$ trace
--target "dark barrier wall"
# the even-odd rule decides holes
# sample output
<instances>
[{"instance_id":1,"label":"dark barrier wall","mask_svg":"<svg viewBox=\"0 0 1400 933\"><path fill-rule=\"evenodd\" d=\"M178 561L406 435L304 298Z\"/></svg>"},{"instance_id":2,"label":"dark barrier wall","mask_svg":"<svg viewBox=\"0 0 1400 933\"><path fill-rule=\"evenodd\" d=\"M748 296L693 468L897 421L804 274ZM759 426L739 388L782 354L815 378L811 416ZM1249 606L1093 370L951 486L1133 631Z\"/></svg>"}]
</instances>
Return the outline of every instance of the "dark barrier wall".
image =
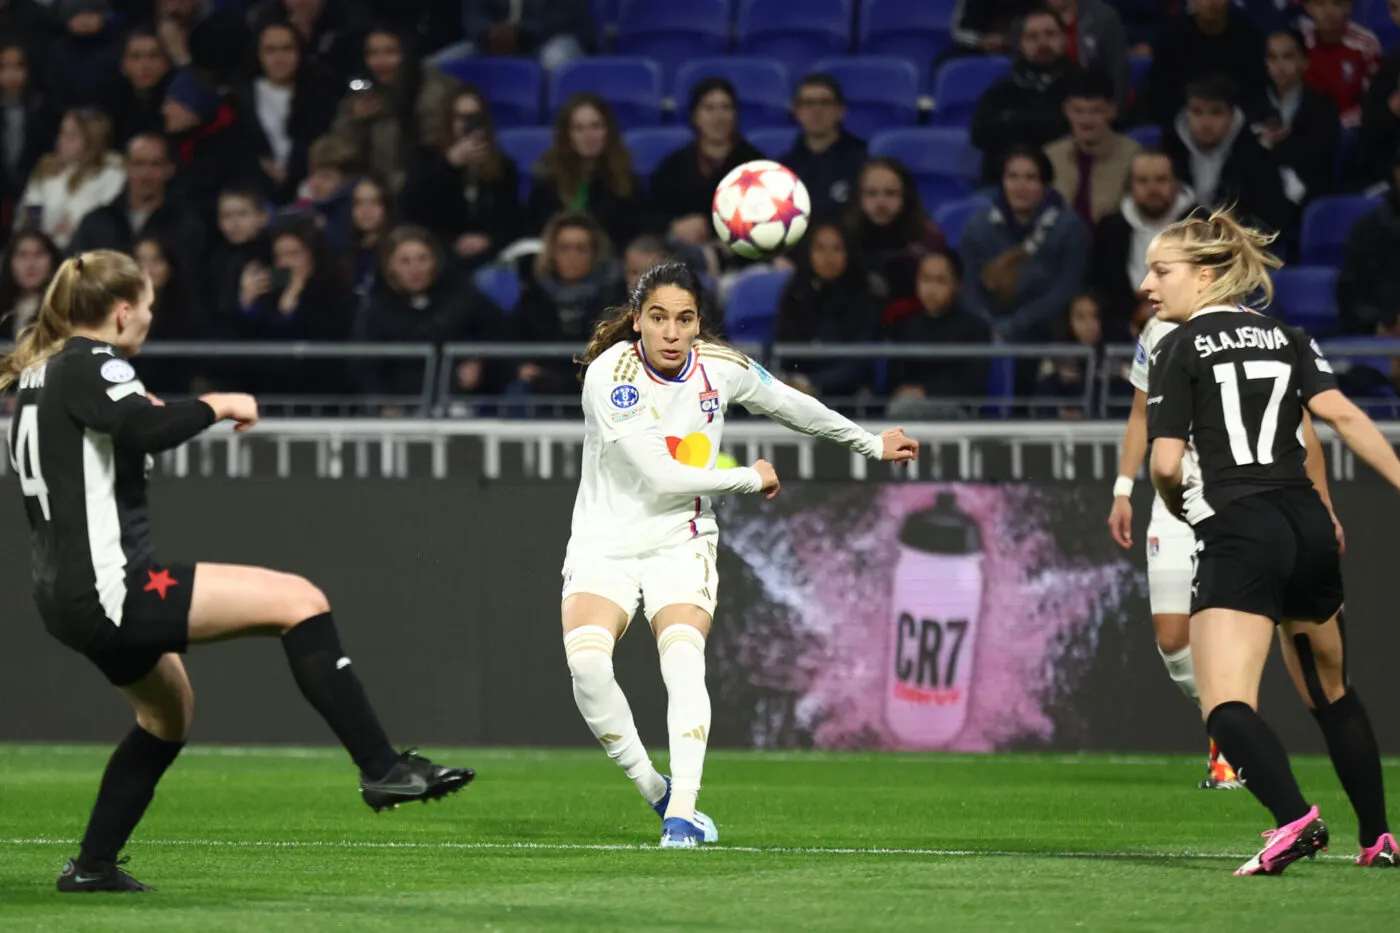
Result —
<instances>
[{"instance_id":1,"label":"dark barrier wall","mask_svg":"<svg viewBox=\"0 0 1400 933\"><path fill-rule=\"evenodd\" d=\"M789 486L773 504L747 498L724 505L721 602L709 657L716 744L761 746L1011 748L1200 752L1204 739L1194 711L1168 681L1152 642L1141 551L1148 499L1140 489L1137 552L1126 558L1107 538L1105 486L811 483ZM252 563L304 574L328 592L349 652L397 743L585 745L593 743L573 705L558 629L559 572L575 488L565 483L479 483L471 480L329 481L294 480L162 480L153 492L162 559ZM7 594L0 682L0 740L112 740L131 716L93 668L46 636L29 600L27 532L12 481L0 497L0 583ZM1400 498L1360 481L1332 492L1348 533L1347 575L1352 676L1372 709L1383 749L1400 754L1400 685L1391 675L1400 645L1394 614L1393 529L1400 526ZM188 660L197 695L196 741L325 744L330 734L300 699L274 641L252 640L195 648ZM639 622L618 647L617 667L645 740L664 743L665 698L649 633ZM1293 750L1321 751L1315 728L1274 658L1261 703ZM966 547L960 555L945 544L959 534Z\"/></svg>"}]
</instances>

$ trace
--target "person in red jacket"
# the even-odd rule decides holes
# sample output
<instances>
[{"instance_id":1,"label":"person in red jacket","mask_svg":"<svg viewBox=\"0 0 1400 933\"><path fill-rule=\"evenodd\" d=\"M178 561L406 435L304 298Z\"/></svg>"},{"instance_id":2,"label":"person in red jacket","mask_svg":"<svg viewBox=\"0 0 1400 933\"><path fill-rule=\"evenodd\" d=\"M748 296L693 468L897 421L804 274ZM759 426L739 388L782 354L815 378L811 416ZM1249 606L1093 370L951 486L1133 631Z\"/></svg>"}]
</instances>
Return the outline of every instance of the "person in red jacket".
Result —
<instances>
[{"instance_id":1,"label":"person in red jacket","mask_svg":"<svg viewBox=\"0 0 1400 933\"><path fill-rule=\"evenodd\" d=\"M1304 7L1311 22L1304 25L1303 31L1309 58L1309 65L1305 78L1310 87L1331 97L1337 105L1344 126L1354 127L1359 125L1364 94L1377 70L1382 56L1382 48L1377 37L1372 31L1350 19L1352 0L1306 0Z\"/></svg>"}]
</instances>

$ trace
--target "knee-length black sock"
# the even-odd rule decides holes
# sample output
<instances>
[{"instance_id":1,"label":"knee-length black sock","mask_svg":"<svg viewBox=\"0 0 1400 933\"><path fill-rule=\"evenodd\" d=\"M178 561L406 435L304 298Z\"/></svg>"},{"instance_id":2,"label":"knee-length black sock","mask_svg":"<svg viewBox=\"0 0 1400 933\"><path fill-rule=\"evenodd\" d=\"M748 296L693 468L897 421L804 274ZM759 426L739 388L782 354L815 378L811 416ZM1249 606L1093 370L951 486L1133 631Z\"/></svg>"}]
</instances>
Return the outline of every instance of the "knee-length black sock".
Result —
<instances>
[{"instance_id":1,"label":"knee-length black sock","mask_svg":"<svg viewBox=\"0 0 1400 933\"><path fill-rule=\"evenodd\" d=\"M283 635L281 640L296 683L307 700L325 720L365 776L374 779L381 778L392 769L398 758L378 720L364 689L341 646L333 617L328 611L306 620Z\"/></svg>"},{"instance_id":2,"label":"knee-length black sock","mask_svg":"<svg viewBox=\"0 0 1400 933\"><path fill-rule=\"evenodd\" d=\"M82 843L78 863L82 871L95 873L111 866L143 816L163 775L184 747L184 742L169 742L158 738L137 725L129 732L110 757Z\"/></svg>"}]
</instances>

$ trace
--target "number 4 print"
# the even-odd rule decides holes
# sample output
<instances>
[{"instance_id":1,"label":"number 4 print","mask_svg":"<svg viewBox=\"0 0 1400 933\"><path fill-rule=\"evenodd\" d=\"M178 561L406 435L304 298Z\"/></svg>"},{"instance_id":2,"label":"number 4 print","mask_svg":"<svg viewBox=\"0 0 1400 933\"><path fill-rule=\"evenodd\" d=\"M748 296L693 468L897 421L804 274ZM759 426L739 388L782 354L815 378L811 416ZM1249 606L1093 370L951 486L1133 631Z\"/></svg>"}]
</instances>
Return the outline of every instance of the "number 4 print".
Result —
<instances>
[{"instance_id":1,"label":"number 4 print","mask_svg":"<svg viewBox=\"0 0 1400 933\"><path fill-rule=\"evenodd\" d=\"M1261 421L1256 445L1257 455L1250 447L1248 434L1243 418L1237 368L1234 363L1221 363L1212 367L1215 380L1221 387L1222 407L1232 455L1237 466L1273 463L1273 448L1277 430L1279 409L1289 384L1292 368L1288 363L1270 360L1251 360L1243 363L1245 379L1274 379L1274 384Z\"/></svg>"},{"instance_id":2,"label":"number 4 print","mask_svg":"<svg viewBox=\"0 0 1400 933\"><path fill-rule=\"evenodd\" d=\"M48 490L40 468L37 408L32 405L26 405L20 411L15 441L11 453L11 462L20 480L22 495L36 497L45 520L51 520Z\"/></svg>"}]
</instances>

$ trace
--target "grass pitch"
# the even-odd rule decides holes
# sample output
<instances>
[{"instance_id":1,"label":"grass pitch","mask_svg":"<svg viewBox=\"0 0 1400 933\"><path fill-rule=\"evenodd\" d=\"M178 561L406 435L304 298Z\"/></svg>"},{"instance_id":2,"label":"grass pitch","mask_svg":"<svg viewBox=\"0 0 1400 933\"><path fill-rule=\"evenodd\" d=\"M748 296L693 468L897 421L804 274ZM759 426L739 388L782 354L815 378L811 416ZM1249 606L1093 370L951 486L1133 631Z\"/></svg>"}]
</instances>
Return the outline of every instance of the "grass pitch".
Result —
<instances>
[{"instance_id":1,"label":"grass pitch","mask_svg":"<svg viewBox=\"0 0 1400 933\"><path fill-rule=\"evenodd\" d=\"M1315 861L1297 863L1282 878L1234 878L1230 872L1256 850L1268 816L1247 792L1198 792L1201 759L715 752L708 757L702 807L718 822L722 842L708 851L658 851L659 820L600 751L428 751L435 759L477 767L477 782L453 799L376 815L359 802L353 768L339 750L191 747L168 775L127 853L132 874L160 890L150 895L59 896L53 889L57 871L76 847L109 750L98 746L0 746L0 930L309 932L314 930L497 931L867 931L1272 929L1378 929L1392 924L1400 897L1400 872L1355 868L1355 820L1326 761L1296 760L1300 781L1332 829L1331 851ZM1396 787L1400 762L1387 761L1388 785Z\"/></svg>"}]
</instances>

